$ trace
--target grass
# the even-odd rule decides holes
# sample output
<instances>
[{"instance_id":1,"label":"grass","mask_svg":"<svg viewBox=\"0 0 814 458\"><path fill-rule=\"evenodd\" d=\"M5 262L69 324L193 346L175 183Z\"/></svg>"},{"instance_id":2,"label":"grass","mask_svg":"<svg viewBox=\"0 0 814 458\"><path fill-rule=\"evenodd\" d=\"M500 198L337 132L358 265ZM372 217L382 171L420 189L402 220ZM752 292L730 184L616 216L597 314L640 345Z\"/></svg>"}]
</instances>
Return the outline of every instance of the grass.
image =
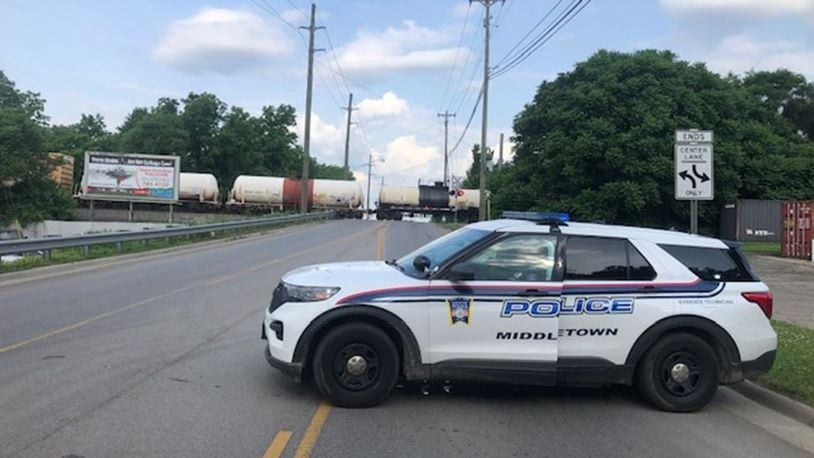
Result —
<instances>
[{"instance_id":1,"label":"grass","mask_svg":"<svg viewBox=\"0 0 814 458\"><path fill-rule=\"evenodd\" d=\"M810 406L814 406L814 330L805 328L781 321L773 320L772 324L778 335L778 347L777 358L773 368L768 374L762 375L755 380L758 384L793 398Z\"/></svg>"},{"instance_id":2,"label":"grass","mask_svg":"<svg viewBox=\"0 0 814 458\"><path fill-rule=\"evenodd\" d=\"M780 242L742 242L741 249L744 253L751 254L765 255L780 256L781 252L781 246Z\"/></svg>"},{"instance_id":3,"label":"grass","mask_svg":"<svg viewBox=\"0 0 814 458\"><path fill-rule=\"evenodd\" d=\"M160 238L142 241L123 242L118 248L115 244L103 244L91 246L87 256L83 255L81 247L52 250L50 259L38 254L30 254L16 261L0 264L0 273L6 273L26 270L38 267L75 262L80 261L155 250L185 245L200 242L221 239L234 239L241 238L251 233L264 232L302 223L292 222L290 223L241 229L227 230L187 236L178 236L170 238Z\"/></svg>"}]
</instances>

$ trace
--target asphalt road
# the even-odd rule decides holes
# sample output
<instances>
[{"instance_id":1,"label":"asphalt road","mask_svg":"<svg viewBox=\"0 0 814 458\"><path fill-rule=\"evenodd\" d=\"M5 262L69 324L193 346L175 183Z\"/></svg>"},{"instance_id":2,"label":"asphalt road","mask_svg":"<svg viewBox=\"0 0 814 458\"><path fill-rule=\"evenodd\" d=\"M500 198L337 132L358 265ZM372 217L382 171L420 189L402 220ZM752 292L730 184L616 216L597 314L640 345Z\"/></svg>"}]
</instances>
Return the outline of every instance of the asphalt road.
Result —
<instances>
[{"instance_id":1,"label":"asphalt road","mask_svg":"<svg viewBox=\"0 0 814 458\"><path fill-rule=\"evenodd\" d=\"M644 405L632 389L516 389L498 386L431 387L426 395L419 386L402 387L380 407L360 410L333 408L324 403L312 387L297 385L266 364L259 334L263 310L280 276L290 269L310 263L397 257L443 233L428 223L343 221L285 229L268 235L122 263L115 261L88 271L5 285L0 275L0 456L88 456L200 456L257 457L278 452L288 457L300 452L318 456L721 456L795 457L814 452L813 430L766 409L725 388L707 409L697 414L666 414Z\"/></svg>"},{"instance_id":2,"label":"asphalt road","mask_svg":"<svg viewBox=\"0 0 814 458\"><path fill-rule=\"evenodd\" d=\"M749 258L753 269L760 279L769 286L774 296L774 310L773 317L788 322L814 329L814 304L811 300L814 296L814 263L805 260L756 255Z\"/></svg>"}]
</instances>

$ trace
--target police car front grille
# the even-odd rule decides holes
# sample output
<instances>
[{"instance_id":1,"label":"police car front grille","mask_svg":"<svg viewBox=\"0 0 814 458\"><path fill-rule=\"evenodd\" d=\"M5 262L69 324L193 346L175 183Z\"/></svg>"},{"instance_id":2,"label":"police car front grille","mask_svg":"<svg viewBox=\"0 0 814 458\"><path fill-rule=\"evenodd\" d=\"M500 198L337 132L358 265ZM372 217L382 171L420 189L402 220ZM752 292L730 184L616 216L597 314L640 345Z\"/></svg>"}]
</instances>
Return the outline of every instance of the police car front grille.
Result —
<instances>
[{"instance_id":1,"label":"police car front grille","mask_svg":"<svg viewBox=\"0 0 814 458\"><path fill-rule=\"evenodd\" d=\"M270 305L267 312L271 313L285 303L287 299L286 294L286 290L284 285L281 281L275 289L273 293Z\"/></svg>"}]
</instances>

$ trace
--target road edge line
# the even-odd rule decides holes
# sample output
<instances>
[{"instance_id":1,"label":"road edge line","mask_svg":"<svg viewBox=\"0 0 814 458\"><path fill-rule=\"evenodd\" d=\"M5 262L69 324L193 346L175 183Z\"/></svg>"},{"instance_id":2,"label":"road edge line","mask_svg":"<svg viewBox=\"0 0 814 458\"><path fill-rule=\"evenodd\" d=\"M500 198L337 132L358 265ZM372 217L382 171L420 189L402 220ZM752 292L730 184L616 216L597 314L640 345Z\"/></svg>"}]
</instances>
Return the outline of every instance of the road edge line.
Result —
<instances>
[{"instance_id":1,"label":"road edge line","mask_svg":"<svg viewBox=\"0 0 814 458\"><path fill-rule=\"evenodd\" d=\"M767 388L762 387L751 381L746 380L740 383L729 385L728 387L755 402L773 410L783 415L810 427L814 427L814 408L813 408Z\"/></svg>"}]
</instances>

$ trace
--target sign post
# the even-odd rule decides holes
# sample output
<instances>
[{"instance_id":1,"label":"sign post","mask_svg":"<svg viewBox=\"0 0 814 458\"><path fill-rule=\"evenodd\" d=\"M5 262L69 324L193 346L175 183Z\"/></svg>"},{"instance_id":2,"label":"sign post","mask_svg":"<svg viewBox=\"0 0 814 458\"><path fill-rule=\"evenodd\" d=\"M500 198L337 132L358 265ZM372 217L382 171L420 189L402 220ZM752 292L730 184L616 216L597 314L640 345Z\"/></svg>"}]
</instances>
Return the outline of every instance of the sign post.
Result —
<instances>
[{"instance_id":1,"label":"sign post","mask_svg":"<svg viewBox=\"0 0 814 458\"><path fill-rule=\"evenodd\" d=\"M713 149L713 131L689 130L676 130L675 135L675 199L680 200L690 200L690 231L695 235L698 231L698 200L714 200L714 172Z\"/></svg>"}]
</instances>

